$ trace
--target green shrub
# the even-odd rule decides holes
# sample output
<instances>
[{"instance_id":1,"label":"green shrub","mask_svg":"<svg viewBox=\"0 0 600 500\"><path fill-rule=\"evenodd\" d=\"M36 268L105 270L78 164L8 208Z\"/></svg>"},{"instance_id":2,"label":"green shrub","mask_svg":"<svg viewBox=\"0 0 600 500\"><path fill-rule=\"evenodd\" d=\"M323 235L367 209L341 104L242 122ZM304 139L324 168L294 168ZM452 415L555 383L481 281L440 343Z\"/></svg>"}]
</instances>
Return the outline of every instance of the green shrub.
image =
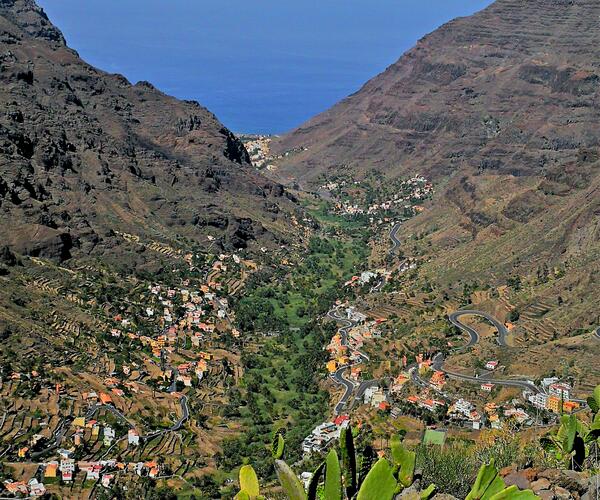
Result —
<instances>
[{"instance_id":1,"label":"green shrub","mask_svg":"<svg viewBox=\"0 0 600 500\"><path fill-rule=\"evenodd\" d=\"M416 468L422 471L422 484L435 483L440 491L461 498L465 498L477 473L477 466L473 454L473 448L464 443L451 443L441 449L436 446L419 445L416 450Z\"/></svg>"}]
</instances>

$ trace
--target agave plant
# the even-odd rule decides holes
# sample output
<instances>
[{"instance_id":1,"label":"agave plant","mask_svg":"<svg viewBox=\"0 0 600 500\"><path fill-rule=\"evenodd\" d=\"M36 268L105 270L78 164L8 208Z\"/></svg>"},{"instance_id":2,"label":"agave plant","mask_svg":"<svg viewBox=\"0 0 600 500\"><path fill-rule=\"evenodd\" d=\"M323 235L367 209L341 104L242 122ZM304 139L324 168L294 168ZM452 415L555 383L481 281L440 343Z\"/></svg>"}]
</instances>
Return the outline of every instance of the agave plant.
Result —
<instances>
[{"instance_id":1,"label":"agave plant","mask_svg":"<svg viewBox=\"0 0 600 500\"><path fill-rule=\"evenodd\" d=\"M475 482L465 500L530 500L539 498L530 490L520 490L515 485L507 487L499 473L492 460L490 464L484 465L480 468Z\"/></svg>"},{"instance_id":2,"label":"agave plant","mask_svg":"<svg viewBox=\"0 0 600 500\"><path fill-rule=\"evenodd\" d=\"M367 500L390 500L398 493L413 483L416 459L415 453L404 448L399 436L391 440L391 463L385 458L381 458L371 466L370 456L357 457L355 449L352 428L349 426L342 430L340 438L340 456L335 448L331 449L322 463L316 468L306 491L295 473L282 458L285 443L281 434L276 435L272 447L272 451L275 462L275 469L281 486L290 500L316 500L321 485L324 500L344 500L348 499ZM250 466L244 466L240 471L240 491L235 500L261 499L255 472ZM434 494L436 487L432 485L423 492L414 494L415 500L426 500ZM370 467L358 468L359 462Z\"/></svg>"},{"instance_id":3,"label":"agave plant","mask_svg":"<svg viewBox=\"0 0 600 500\"><path fill-rule=\"evenodd\" d=\"M587 397L587 403L592 413L593 419L596 420L600 411L600 384L594 390L591 396Z\"/></svg>"},{"instance_id":4,"label":"agave plant","mask_svg":"<svg viewBox=\"0 0 600 500\"><path fill-rule=\"evenodd\" d=\"M416 456L414 452L406 449L399 435L391 439L391 462L382 457L370 467L359 470L356 463L370 463L368 457L356 457L352 429L348 427L343 429L340 439L341 461L335 448L330 450L325 459L316 469L306 490L291 467L281 459L284 449L284 441L281 435L276 435L273 446L273 455L275 459L275 469L281 486L289 500L315 500L320 497L326 500L391 500L414 482ZM506 487L493 462L481 467L477 479L466 500L531 500L539 498L529 490L520 491L516 486ZM261 500L258 480L251 466L247 465L240 470L240 492L236 495L235 500ZM437 488L433 485L420 492L404 492L403 500L429 500L434 494Z\"/></svg>"},{"instance_id":5,"label":"agave plant","mask_svg":"<svg viewBox=\"0 0 600 500\"><path fill-rule=\"evenodd\" d=\"M581 470L586 459L589 455L590 448L593 442L600 443L600 412L598 411L600 406L600 386L597 386L594 391L587 401L592 413L592 421L589 425L580 420L574 415L563 415L560 421L560 425L558 429L548 434L541 439L541 443L544 449L553 455L555 459L576 470Z\"/></svg>"}]
</instances>

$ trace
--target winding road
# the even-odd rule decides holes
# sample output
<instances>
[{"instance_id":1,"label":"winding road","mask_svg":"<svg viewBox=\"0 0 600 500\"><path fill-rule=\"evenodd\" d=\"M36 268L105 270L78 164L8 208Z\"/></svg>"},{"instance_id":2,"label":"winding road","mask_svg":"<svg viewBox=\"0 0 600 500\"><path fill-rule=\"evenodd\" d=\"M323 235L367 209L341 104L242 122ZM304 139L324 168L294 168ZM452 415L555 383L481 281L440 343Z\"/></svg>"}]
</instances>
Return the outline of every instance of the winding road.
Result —
<instances>
[{"instance_id":1,"label":"winding road","mask_svg":"<svg viewBox=\"0 0 600 500\"><path fill-rule=\"evenodd\" d=\"M377 383L377 381L366 381L359 384L351 380L344 377L344 372L352 366L360 364L369 359L364 353L355 349L354 351L360 356L360 361L339 367L331 376L336 383L345 387L344 393L334 409L335 415L339 415L348 403L354 389L358 387L357 397L361 396L369 386ZM357 323L341 315L338 308L332 310L328 313L328 317L344 324L337 330L340 333L342 346L349 347L348 338L348 331L356 325Z\"/></svg>"},{"instance_id":2,"label":"winding road","mask_svg":"<svg viewBox=\"0 0 600 500\"><path fill-rule=\"evenodd\" d=\"M482 317L491 323L497 329L498 333L497 343L503 347L508 347L507 341L506 339L508 335L508 330L505 325L489 314L488 313L476 310L461 310L450 314L449 317L449 321L454 325L463 331L469 334L470 338L469 342L466 347L470 347L473 346L479 342L479 335L477 331L460 321L461 316L477 316Z\"/></svg>"},{"instance_id":3,"label":"winding road","mask_svg":"<svg viewBox=\"0 0 600 500\"><path fill-rule=\"evenodd\" d=\"M461 330L469 335L469 341L465 347L471 347L477 344L480 338L479 334L476 330L460 321L460 318L464 316L478 316L483 318L490 322L496 329L498 333L497 342L502 347L509 347L507 341L508 330L505 325L489 314L485 312L476 310L460 310L449 315L449 321ZM529 390L534 393L541 392L539 388L529 380L501 380L492 378L485 376L480 377L464 375L444 369L444 357L442 353L438 353L433 360L432 369L445 373L448 377L459 380L475 383L480 383L484 380L500 386L516 387Z\"/></svg>"},{"instance_id":4,"label":"winding road","mask_svg":"<svg viewBox=\"0 0 600 500\"><path fill-rule=\"evenodd\" d=\"M389 255L394 254L400 245L400 241L397 236L397 232L398 232L401 226L402 222L396 222L393 226L390 231L389 236L392 242L392 247L389 251Z\"/></svg>"},{"instance_id":5,"label":"winding road","mask_svg":"<svg viewBox=\"0 0 600 500\"><path fill-rule=\"evenodd\" d=\"M480 335L475 329L461 321L462 316L477 316L483 318L493 325L497 331L497 344L503 348L509 348L507 340L509 332L506 326L490 314L483 311L470 309L453 312L447 318L454 325L469 336L468 344L456 350L463 350L479 343ZM498 379L492 378L493 372L484 374L480 377L466 375L450 371L444 368L445 359L443 353L439 353L434 356L432 366L434 370L443 372L450 378L467 382L480 384L485 381L501 386L514 387L530 391L535 394L543 392L534 383L528 380L508 379ZM345 388L344 393L334 409L335 415L339 415L347 405L351 398L352 394L356 389L355 399L362 398L367 388L378 384L378 380L370 380L359 383L344 377L344 374L348 368L360 364L369 359L364 353L354 349L361 356L359 361L339 367L331 376L334 381ZM338 330L341 336L341 344L349 348L348 337L348 331L358 323L341 315L339 308L334 308L326 315L330 318L343 324ZM390 230L389 235L392 245L389 254L394 254L398 248L400 244L397 234L402 222L396 222ZM411 371L413 381L420 385L429 387L429 383L421 379L414 368ZM600 340L600 326L593 334L596 339Z\"/></svg>"}]
</instances>

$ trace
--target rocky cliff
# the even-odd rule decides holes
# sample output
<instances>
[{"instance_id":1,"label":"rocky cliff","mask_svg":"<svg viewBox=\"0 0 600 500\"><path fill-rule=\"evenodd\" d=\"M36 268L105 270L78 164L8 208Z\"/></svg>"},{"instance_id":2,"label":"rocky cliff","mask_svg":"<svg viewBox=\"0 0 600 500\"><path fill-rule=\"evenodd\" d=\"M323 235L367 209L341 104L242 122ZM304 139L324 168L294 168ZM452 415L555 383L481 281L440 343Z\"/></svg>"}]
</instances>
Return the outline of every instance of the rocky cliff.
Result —
<instances>
[{"instance_id":1,"label":"rocky cliff","mask_svg":"<svg viewBox=\"0 0 600 500\"><path fill-rule=\"evenodd\" d=\"M307 151L292 156L281 171L285 176L310 181L324 172L333 172L341 168L361 172L374 167L393 176L418 170L436 178L464 172L546 176L549 183L562 183L571 186L586 182L597 158L598 135L595 130L598 117L600 70L598 60L600 3L590 0L499 0L488 8L473 16L452 21L424 38L384 72L369 82L360 91L273 143L277 153L306 146Z\"/></svg>"},{"instance_id":2,"label":"rocky cliff","mask_svg":"<svg viewBox=\"0 0 600 500\"><path fill-rule=\"evenodd\" d=\"M255 173L242 144L207 110L195 102L180 101L165 95L148 83L131 84L122 76L105 73L85 63L66 44L63 36L33 0L0 0L0 229L3 241L20 253L64 259L75 253L108 253L120 243L114 231L126 232L166 242L183 237L207 244L209 235L226 249L273 243L285 236L286 224L282 214L296 209L282 188Z\"/></svg>"}]
</instances>

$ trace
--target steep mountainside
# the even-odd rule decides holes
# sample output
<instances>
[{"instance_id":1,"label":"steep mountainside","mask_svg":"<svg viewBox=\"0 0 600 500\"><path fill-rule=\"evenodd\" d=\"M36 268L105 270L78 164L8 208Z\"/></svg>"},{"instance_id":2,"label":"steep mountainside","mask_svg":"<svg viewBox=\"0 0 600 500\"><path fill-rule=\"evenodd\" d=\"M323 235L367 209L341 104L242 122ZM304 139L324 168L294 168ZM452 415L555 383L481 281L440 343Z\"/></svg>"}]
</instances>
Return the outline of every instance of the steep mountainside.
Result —
<instances>
[{"instance_id":1,"label":"steep mountainside","mask_svg":"<svg viewBox=\"0 0 600 500\"><path fill-rule=\"evenodd\" d=\"M404 227L403 236L424 236L422 248L413 247L415 242L406 237L405 252L419 251L428 261L424 273L443 282L472 281L505 283L511 274L531 277L538 287L522 300L533 301L540 297L563 304L555 311L556 319L564 328L593 325L597 318L589 298L599 294L600 218L600 172L598 122L600 118L600 3L594 0L500 0L474 16L452 21L426 37L386 71L366 84L361 90L272 144L276 153L290 152L282 161L277 175L286 182L295 181L306 187L322 183L322 176L351 175L359 178L373 168L392 178L420 172L435 182L437 194L430 207ZM564 278L547 283L547 270L555 265L567 270Z\"/></svg>"},{"instance_id":2,"label":"steep mountainside","mask_svg":"<svg viewBox=\"0 0 600 500\"><path fill-rule=\"evenodd\" d=\"M0 226L3 237L18 253L63 259L75 254L112 253L122 240L113 231L129 233L164 242L183 236L207 245L209 234L226 249L274 242L284 235L287 226L282 215L296 209L282 188L255 173L243 146L211 113L197 103L179 101L163 94L145 81L132 86L123 76L104 73L86 64L66 44L64 38L33 0L0 0Z\"/></svg>"},{"instance_id":3,"label":"steep mountainside","mask_svg":"<svg viewBox=\"0 0 600 500\"><path fill-rule=\"evenodd\" d=\"M552 181L574 184L584 179L596 157L588 149L597 147L598 139L596 132L599 76L598 57L600 4L592 0L500 0L474 16L452 21L426 37L386 71L369 82L358 92L284 137L273 146L279 152L307 146L308 151L292 156L281 172L299 179L315 179L319 174L346 167L359 171L374 167L393 175L418 170L434 176L443 176L467 169L477 172L522 175L546 175Z\"/></svg>"}]
</instances>

